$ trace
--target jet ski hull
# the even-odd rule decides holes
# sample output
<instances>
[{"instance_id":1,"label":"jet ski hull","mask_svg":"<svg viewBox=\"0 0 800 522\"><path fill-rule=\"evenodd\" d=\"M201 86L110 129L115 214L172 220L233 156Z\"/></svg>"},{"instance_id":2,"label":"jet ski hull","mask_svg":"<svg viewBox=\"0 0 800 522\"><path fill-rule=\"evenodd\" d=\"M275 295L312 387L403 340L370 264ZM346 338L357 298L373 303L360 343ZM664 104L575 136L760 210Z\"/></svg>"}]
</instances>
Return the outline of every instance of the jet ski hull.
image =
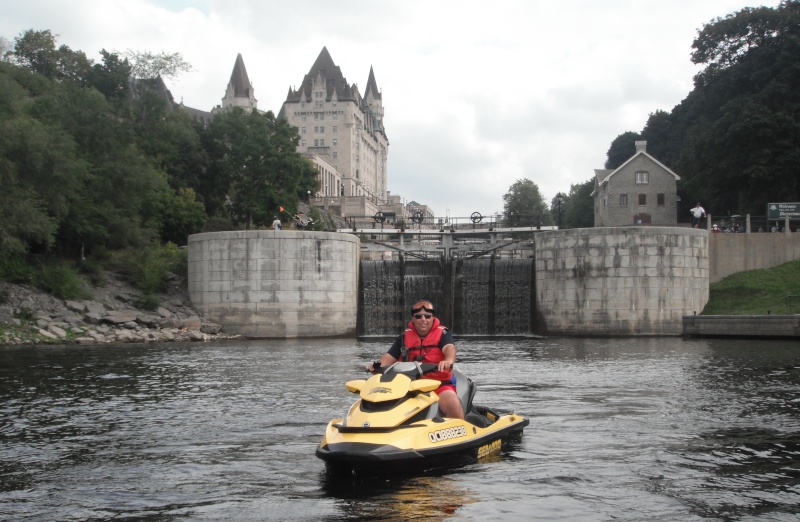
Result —
<instances>
[{"instance_id":1,"label":"jet ski hull","mask_svg":"<svg viewBox=\"0 0 800 522\"><path fill-rule=\"evenodd\" d=\"M329 422L324 439L316 451L316 455L325 462L329 471L344 471L358 473L387 473L408 472L423 468L436 468L444 466L458 466L487 459L497 455L509 442L521 437L523 428L529 424L528 420L517 414L508 414L500 417L488 427L482 427L460 419L431 419L390 430L363 428L346 428L336 421Z\"/></svg>"}]
</instances>

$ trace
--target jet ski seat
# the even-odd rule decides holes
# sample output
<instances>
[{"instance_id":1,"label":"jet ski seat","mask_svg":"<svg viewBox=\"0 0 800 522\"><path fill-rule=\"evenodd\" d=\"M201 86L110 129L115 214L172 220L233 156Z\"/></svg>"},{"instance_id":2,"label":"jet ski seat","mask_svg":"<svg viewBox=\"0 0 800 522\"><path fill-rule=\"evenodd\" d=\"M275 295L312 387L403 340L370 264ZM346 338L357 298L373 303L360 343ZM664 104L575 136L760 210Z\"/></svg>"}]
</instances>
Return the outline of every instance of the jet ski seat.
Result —
<instances>
[{"instance_id":1,"label":"jet ski seat","mask_svg":"<svg viewBox=\"0 0 800 522\"><path fill-rule=\"evenodd\" d=\"M465 414L465 420L479 427L486 427L492 424L494 420L487 416L485 412L480 410L487 410L487 408L473 405L473 401L476 391L476 386L474 382L455 368L453 372L456 379L456 391L461 401Z\"/></svg>"}]
</instances>

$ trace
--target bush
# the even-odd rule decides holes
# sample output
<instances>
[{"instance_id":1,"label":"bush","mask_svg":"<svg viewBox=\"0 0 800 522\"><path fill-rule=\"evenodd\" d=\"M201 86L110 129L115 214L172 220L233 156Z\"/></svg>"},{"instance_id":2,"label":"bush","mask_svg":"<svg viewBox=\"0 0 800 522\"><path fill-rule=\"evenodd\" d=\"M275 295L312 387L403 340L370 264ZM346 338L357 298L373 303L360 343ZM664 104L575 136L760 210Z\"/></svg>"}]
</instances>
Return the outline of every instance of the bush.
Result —
<instances>
[{"instance_id":1,"label":"bush","mask_svg":"<svg viewBox=\"0 0 800 522\"><path fill-rule=\"evenodd\" d=\"M101 263L93 259L86 259L80 263L78 267L81 273L86 275L93 286L99 287L103 287L108 283L104 275Z\"/></svg>"},{"instance_id":2,"label":"bush","mask_svg":"<svg viewBox=\"0 0 800 522\"><path fill-rule=\"evenodd\" d=\"M142 249L128 249L115 252L110 263L112 267L127 274L132 284L146 295L154 294L165 291L167 282L171 273L186 276L188 272L186 249L181 249L173 243L168 243L163 246L155 245Z\"/></svg>"},{"instance_id":3,"label":"bush","mask_svg":"<svg viewBox=\"0 0 800 522\"><path fill-rule=\"evenodd\" d=\"M82 281L76 269L66 262L60 262L52 264L43 265L35 285L61 299L77 299L86 297L86 292Z\"/></svg>"},{"instance_id":4,"label":"bush","mask_svg":"<svg viewBox=\"0 0 800 522\"><path fill-rule=\"evenodd\" d=\"M32 284L36 277L36 271L34 267L29 264L22 257L16 257L2 256L0 259L0 279L13 283L26 284Z\"/></svg>"},{"instance_id":5,"label":"bush","mask_svg":"<svg viewBox=\"0 0 800 522\"><path fill-rule=\"evenodd\" d=\"M155 311L160 305L160 300L156 297L150 294L144 294L136 303L136 307L142 309L151 311Z\"/></svg>"}]
</instances>

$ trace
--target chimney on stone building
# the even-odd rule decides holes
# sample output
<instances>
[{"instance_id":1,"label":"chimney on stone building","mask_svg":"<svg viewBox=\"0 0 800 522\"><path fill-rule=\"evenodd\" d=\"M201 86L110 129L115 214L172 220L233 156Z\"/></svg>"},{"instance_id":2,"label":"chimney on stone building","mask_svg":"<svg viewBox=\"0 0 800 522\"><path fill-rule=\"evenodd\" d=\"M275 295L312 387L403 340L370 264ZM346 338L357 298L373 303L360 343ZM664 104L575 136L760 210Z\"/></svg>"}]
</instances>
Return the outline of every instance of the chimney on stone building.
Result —
<instances>
[{"instance_id":1,"label":"chimney on stone building","mask_svg":"<svg viewBox=\"0 0 800 522\"><path fill-rule=\"evenodd\" d=\"M635 144L635 150L637 154L640 152L646 152L646 149L647 141L636 141Z\"/></svg>"}]
</instances>

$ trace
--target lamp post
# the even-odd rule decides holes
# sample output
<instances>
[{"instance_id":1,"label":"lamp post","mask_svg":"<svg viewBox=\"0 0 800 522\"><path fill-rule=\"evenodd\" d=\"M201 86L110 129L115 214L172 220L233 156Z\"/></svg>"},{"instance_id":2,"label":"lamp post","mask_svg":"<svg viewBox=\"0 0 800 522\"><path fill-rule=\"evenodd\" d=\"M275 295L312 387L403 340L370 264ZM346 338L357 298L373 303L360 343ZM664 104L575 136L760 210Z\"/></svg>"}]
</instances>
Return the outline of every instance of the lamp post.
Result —
<instances>
[{"instance_id":1,"label":"lamp post","mask_svg":"<svg viewBox=\"0 0 800 522\"><path fill-rule=\"evenodd\" d=\"M562 196L560 193L557 195L558 213L557 220L559 229L561 229L561 210Z\"/></svg>"}]
</instances>

